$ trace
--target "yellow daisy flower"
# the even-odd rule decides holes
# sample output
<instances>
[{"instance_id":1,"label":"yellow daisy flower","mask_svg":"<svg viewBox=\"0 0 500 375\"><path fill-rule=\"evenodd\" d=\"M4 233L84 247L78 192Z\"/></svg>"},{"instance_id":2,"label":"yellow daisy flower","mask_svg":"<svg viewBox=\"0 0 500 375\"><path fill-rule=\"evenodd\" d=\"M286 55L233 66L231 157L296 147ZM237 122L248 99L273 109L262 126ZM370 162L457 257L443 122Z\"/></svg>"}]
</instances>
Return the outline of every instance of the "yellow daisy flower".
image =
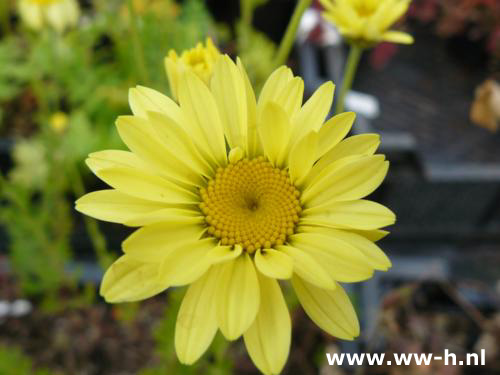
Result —
<instances>
[{"instance_id":1,"label":"yellow daisy flower","mask_svg":"<svg viewBox=\"0 0 500 375\"><path fill-rule=\"evenodd\" d=\"M347 38L359 43L366 45L370 45L385 41L397 43L408 44L414 43L412 36L404 32L388 30L394 23L402 17L407 10L411 0L319 0L325 9L323 16L337 26L340 32Z\"/></svg>"},{"instance_id":2,"label":"yellow daisy flower","mask_svg":"<svg viewBox=\"0 0 500 375\"><path fill-rule=\"evenodd\" d=\"M92 153L86 162L92 171L114 189L89 193L76 202L76 209L95 218L140 228L122 243L124 254L105 273L100 292L108 302L136 301L151 297L170 287L189 285L178 314L175 335L176 353L183 364L192 364L206 351L218 329L230 341L242 336L251 358L263 374L279 374L287 360L291 337L291 320L278 280L289 280L307 314L320 327L331 335L350 341L359 334L359 324L354 309L339 282L354 282L369 279L375 270L388 270L391 262L374 242L387 234L379 228L395 223L395 215L382 205L362 198L374 191L386 176L388 164L383 155L374 155L380 136L373 134L358 135L343 140L352 126L355 113L343 113L324 122L332 105L334 85L330 82L324 84L302 106L304 82L286 67L280 67L267 80L257 100L241 62L235 63L224 55L215 64L210 87L189 69L180 75L178 83L178 104L160 93L144 87L131 88L129 98L133 115L117 119L118 132L131 152L111 150Z\"/></svg>"},{"instance_id":3,"label":"yellow daisy flower","mask_svg":"<svg viewBox=\"0 0 500 375\"><path fill-rule=\"evenodd\" d=\"M60 32L64 31L66 28L77 25L80 13L80 9L76 0L19 0L18 6L20 15L24 23L32 29L39 30L47 25Z\"/></svg>"},{"instance_id":4,"label":"yellow daisy flower","mask_svg":"<svg viewBox=\"0 0 500 375\"><path fill-rule=\"evenodd\" d=\"M165 60L165 66L172 95L177 101L178 95L178 82L182 73L186 70L189 70L195 73L204 83L208 85L211 78L215 63L221 55L219 51L210 38L207 38L204 46L200 41L194 48L182 52L182 53L179 57L174 50L170 50Z\"/></svg>"}]
</instances>

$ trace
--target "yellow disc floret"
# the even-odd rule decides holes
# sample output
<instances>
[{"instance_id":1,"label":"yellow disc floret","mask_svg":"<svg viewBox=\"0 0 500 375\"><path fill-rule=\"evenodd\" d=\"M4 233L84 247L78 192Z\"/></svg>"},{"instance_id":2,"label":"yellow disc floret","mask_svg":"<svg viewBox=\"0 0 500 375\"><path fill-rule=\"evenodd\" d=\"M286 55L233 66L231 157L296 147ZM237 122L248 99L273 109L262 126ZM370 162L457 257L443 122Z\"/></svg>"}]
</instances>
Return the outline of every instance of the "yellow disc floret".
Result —
<instances>
[{"instance_id":1,"label":"yellow disc floret","mask_svg":"<svg viewBox=\"0 0 500 375\"><path fill-rule=\"evenodd\" d=\"M202 201L200 207L204 214L208 228L208 234L219 239L222 245L241 245L247 252L252 253L260 248L271 248L285 243L288 236L294 234L302 209L299 201L300 193L292 183L287 171L273 167L270 162L261 157L251 160L245 159L230 164L224 168L219 168L214 179L210 180L207 187L200 190Z\"/></svg>"}]
</instances>

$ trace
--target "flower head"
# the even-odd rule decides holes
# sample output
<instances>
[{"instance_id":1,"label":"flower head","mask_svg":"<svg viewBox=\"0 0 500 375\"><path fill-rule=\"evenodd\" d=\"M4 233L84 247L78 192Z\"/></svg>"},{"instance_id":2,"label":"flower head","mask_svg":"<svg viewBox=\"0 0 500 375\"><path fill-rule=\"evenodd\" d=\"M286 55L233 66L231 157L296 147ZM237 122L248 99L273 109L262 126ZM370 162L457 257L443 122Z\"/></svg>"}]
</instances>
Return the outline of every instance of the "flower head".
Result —
<instances>
[{"instance_id":1,"label":"flower head","mask_svg":"<svg viewBox=\"0 0 500 375\"><path fill-rule=\"evenodd\" d=\"M220 56L220 53L216 46L212 42L211 38L207 38L204 46L200 41L194 48L182 52L180 56L173 50L170 50L165 60L165 66L170 86L171 92L174 98L177 99L178 95L178 84L182 72L189 70L195 73L204 83L208 85L212 75L215 63Z\"/></svg>"},{"instance_id":2,"label":"flower head","mask_svg":"<svg viewBox=\"0 0 500 375\"><path fill-rule=\"evenodd\" d=\"M77 25L80 13L79 5L76 0L19 0L19 12L23 21L32 29L39 30L46 26L50 26L59 32L63 32L66 28Z\"/></svg>"},{"instance_id":3,"label":"flower head","mask_svg":"<svg viewBox=\"0 0 500 375\"><path fill-rule=\"evenodd\" d=\"M369 46L384 41L407 44L413 43L413 39L409 34L402 32L389 30L390 27L404 15L408 8L410 0L319 0L325 9L323 16L337 26L340 32L347 38L357 43Z\"/></svg>"},{"instance_id":4,"label":"flower head","mask_svg":"<svg viewBox=\"0 0 500 375\"><path fill-rule=\"evenodd\" d=\"M228 56L217 59L209 86L189 69L181 73L178 80L178 103L151 89L140 87L130 90L130 104L134 115L120 117L117 122L118 133L132 152L111 150L92 153L86 162L94 173L113 188L88 194L77 201L77 210L96 218L140 228L123 243L124 254L105 273L100 292L108 302L136 301L151 297L172 286L189 285L178 314L175 335L176 351L181 362L191 364L205 352L218 329L230 341L242 336L252 360L264 374L279 374L287 359L291 337L291 320L278 280L290 280L301 304L314 322L331 335L350 340L359 334L358 320L348 297L338 282L353 282L369 279L375 270L387 270L391 263L375 242L387 233L378 229L394 222L394 214L383 206L362 198L374 191L385 177L389 166L383 155L374 155L380 139L376 134L357 135L343 140L352 126L355 113L343 113L325 121L332 105L334 86L331 82L323 84L303 106L304 82L286 67L279 68L268 78L257 101L241 61L236 65Z\"/></svg>"}]
</instances>

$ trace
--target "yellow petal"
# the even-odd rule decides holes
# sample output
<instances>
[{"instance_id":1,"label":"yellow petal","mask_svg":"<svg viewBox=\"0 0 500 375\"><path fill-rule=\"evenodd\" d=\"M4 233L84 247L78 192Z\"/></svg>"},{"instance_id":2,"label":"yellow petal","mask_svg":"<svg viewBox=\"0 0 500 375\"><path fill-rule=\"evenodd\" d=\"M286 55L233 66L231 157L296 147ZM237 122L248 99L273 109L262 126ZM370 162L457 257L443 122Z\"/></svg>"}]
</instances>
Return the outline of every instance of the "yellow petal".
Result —
<instances>
[{"instance_id":1,"label":"yellow petal","mask_svg":"<svg viewBox=\"0 0 500 375\"><path fill-rule=\"evenodd\" d=\"M228 156L228 159L230 163L236 163L244 158L245 154L242 148L238 147L231 149Z\"/></svg>"},{"instance_id":2,"label":"yellow petal","mask_svg":"<svg viewBox=\"0 0 500 375\"><path fill-rule=\"evenodd\" d=\"M331 164L325 165L321 168L319 168L319 165L323 159L321 159L314 165L309 174L305 179L301 186L306 189L314 184L319 181L325 182L325 177L333 172L331 171L336 171L355 162L363 159L363 155L354 155L337 160Z\"/></svg>"},{"instance_id":3,"label":"yellow petal","mask_svg":"<svg viewBox=\"0 0 500 375\"><path fill-rule=\"evenodd\" d=\"M188 71L183 74L179 83L179 101L184 114L190 123L192 127L197 129L199 134L203 134L203 139L199 140L206 148L220 165L224 165L227 163L226 148L223 129L215 100L212 94L206 85L193 73Z\"/></svg>"},{"instance_id":4,"label":"yellow petal","mask_svg":"<svg viewBox=\"0 0 500 375\"><path fill-rule=\"evenodd\" d=\"M349 231L327 228L309 227L301 230L306 233L321 233L331 237L335 237L335 241L339 241L339 248L343 242L355 247L359 251L363 254L366 260L372 268L379 270L386 271L391 267L391 262L385 253L373 242L360 234Z\"/></svg>"},{"instance_id":5,"label":"yellow petal","mask_svg":"<svg viewBox=\"0 0 500 375\"><path fill-rule=\"evenodd\" d=\"M383 16L385 22L383 22L378 26L382 29L388 28L405 14L410 4L411 0L393 0L391 4L390 0L386 2L388 7L387 11L385 13L385 17ZM384 13L385 9L379 9Z\"/></svg>"},{"instance_id":6,"label":"yellow petal","mask_svg":"<svg viewBox=\"0 0 500 375\"><path fill-rule=\"evenodd\" d=\"M385 230L366 230L368 231L360 230L349 230L352 232L360 235L366 238L371 241L376 242L387 236L390 232L389 232Z\"/></svg>"},{"instance_id":7,"label":"yellow petal","mask_svg":"<svg viewBox=\"0 0 500 375\"><path fill-rule=\"evenodd\" d=\"M230 261L235 259L242 254L242 247L239 245L234 245L234 249L229 246L219 246L215 247L206 254L206 257L209 263L213 265Z\"/></svg>"},{"instance_id":8,"label":"yellow petal","mask_svg":"<svg viewBox=\"0 0 500 375\"><path fill-rule=\"evenodd\" d=\"M141 228L130 235L122 244L123 251L132 258L146 262L160 262L164 260L166 256L176 249L189 247L191 243L197 241L205 231L204 225L182 224L171 221L172 222L160 223L146 226Z\"/></svg>"},{"instance_id":9,"label":"yellow petal","mask_svg":"<svg viewBox=\"0 0 500 375\"><path fill-rule=\"evenodd\" d=\"M208 177L213 177L213 170L218 166L213 157L203 157L197 143L204 136L194 128L184 128L170 117L164 114L153 112L148 112L148 119L151 124L156 137L179 159L189 163L190 167L199 174Z\"/></svg>"},{"instance_id":10,"label":"yellow petal","mask_svg":"<svg viewBox=\"0 0 500 375\"><path fill-rule=\"evenodd\" d=\"M346 138L328 152L318 161L317 166L321 169L342 158L356 155L369 156L374 154L380 143L380 136L377 134L362 134Z\"/></svg>"},{"instance_id":11,"label":"yellow petal","mask_svg":"<svg viewBox=\"0 0 500 375\"><path fill-rule=\"evenodd\" d=\"M288 160L289 172L291 181L297 185L300 185L302 181L309 173L316 159L316 150L319 142L319 137L317 132L312 131L296 143L289 155Z\"/></svg>"},{"instance_id":12,"label":"yellow petal","mask_svg":"<svg viewBox=\"0 0 500 375\"><path fill-rule=\"evenodd\" d=\"M382 39L388 42L398 43L403 44L411 44L414 42L414 38L410 35L406 33L397 31L387 31L382 35Z\"/></svg>"},{"instance_id":13,"label":"yellow petal","mask_svg":"<svg viewBox=\"0 0 500 375\"><path fill-rule=\"evenodd\" d=\"M356 9L354 1L346 0L339 0L335 2L334 12L329 13L333 16L334 14L338 20L343 24L354 26L354 20L362 17L362 15L359 15Z\"/></svg>"},{"instance_id":14,"label":"yellow petal","mask_svg":"<svg viewBox=\"0 0 500 375\"><path fill-rule=\"evenodd\" d=\"M138 216L152 213L165 208L165 204L145 200L133 197L122 193L116 190L102 190L89 193L85 195L76 201L76 210L94 218L106 221L122 224Z\"/></svg>"},{"instance_id":15,"label":"yellow petal","mask_svg":"<svg viewBox=\"0 0 500 375\"><path fill-rule=\"evenodd\" d=\"M168 208L159 209L154 211L142 213L128 219L123 222L125 225L132 226L144 226L159 223L173 222L180 225L191 224L203 224L205 220L201 213L194 210L185 208L167 207Z\"/></svg>"},{"instance_id":16,"label":"yellow petal","mask_svg":"<svg viewBox=\"0 0 500 375\"><path fill-rule=\"evenodd\" d=\"M248 144L247 151L249 157L252 158L262 154L262 147L257 131L257 108L255 94L252 87L249 79L244 67L239 58L237 58L237 65L241 75L244 81L246 94L247 106L247 140Z\"/></svg>"},{"instance_id":17,"label":"yellow petal","mask_svg":"<svg viewBox=\"0 0 500 375\"><path fill-rule=\"evenodd\" d=\"M255 253L255 264L258 270L263 274L269 277L277 279L288 279L292 276L293 270L293 262L292 258L283 252L272 249L259 250Z\"/></svg>"},{"instance_id":18,"label":"yellow petal","mask_svg":"<svg viewBox=\"0 0 500 375\"><path fill-rule=\"evenodd\" d=\"M95 174L102 169L113 167L129 167L142 170L154 171L150 167L145 164L138 156L131 152L119 150L107 150L91 153L86 160L86 164L91 170Z\"/></svg>"},{"instance_id":19,"label":"yellow petal","mask_svg":"<svg viewBox=\"0 0 500 375\"><path fill-rule=\"evenodd\" d=\"M296 276L292 277L292 284L299 300L305 311L315 324L331 335L346 340L351 340L359 335L359 323L354 309L348 297L343 288L339 285L333 290L325 290L317 287L303 280Z\"/></svg>"},{"instance_id":20,"label":"yellow petal","mask_svg":"<svg viewBox=\"0 0 500 375\"><path fill-rule=\"evenodd\" d=\"M376 156L364 157L358 160L354 160L346 165L342 165L340 160L327 169L316 177L305 189L301 197L302 202L309 207L313 207L317 205L326 204L335 201L341 201L354 200L362 198L373 192L383 181L387 173L389 165L383 155L374 155Z\"/></svg>"},{"instance_id":21,"label":"yellow petal","mask_svg":"<svg viewBox=\"0 0 500 375\"><path fill-rule=\"evenodd\" d=\"M291 140L292 145L304 135L312 131L319 131L324 122L326 117L330 111L332 103L335 86L330 80L319 87L314 93L306 102L302 108L298 111L292 119L293 130Z\"/></svg>"},{"instance_id":22,"label":"yellow petal","mask_svg":"<svg viewBox=\"0 0 500 375\"><path fill-rule=\"evenodd\" d=\"M166 281L170 286L180 286L187 285L197 280L209 270L210 264L205 256L210 250L217 246L216 241L210 238L207 238L189 243L184 246L179 246L168 252L166 256L163 260L160 269L160 277Z\"/></svg>"},{"instance_id":23,"label":"yellow petal","mask_svg":"<svg viewBox=\"0 0 500 375\"><path fill-rule=\"evenodd\" d=\"M182 188L178 185L161 177L142 171L136 169L123 167L116 167L112 168L101 169L96 172L97 176L109 185L118 190L126 194L134 196L138 198L160 202L173 203L184 203L191 204L200 202L200 198L195 194Z\"/></svg>"},{"instance_id":24,"label":"yellow petal","mask_svg":"<svg viewBox=\"0 0 500 375\"><path fill-rule=\"evenodd\" d=\"M287 83L283 88L283 91L279 93L276 98L271 99L281 107L290 117L294 115L301 107L303 99L304 81L299 77L295 77Z\"/></svg>"},{"instance_id":25,"label":"yellow petal","mask_svg":"<svg viewBox=\"0 0 500 375\"><path fill-rule=\"evenodd\" d=\"M191 365L199 359L207 349L211 343L217 331L216 308L213 302L215 297L215 292L217 288L217 273L215 269L211 269L203 276L189 287L184 297L180 308L177 317L175 332L175 349L180 362L187 365Z\"/></svg>"},{"instance_id":26,"label":"yellow petal","mask_svg":"<svg viewBox=\"0 0 500 375\"><path fill-rule=\"evenodd\" d=\"M284 160L285 152L289 134L289 119L287 115L280 106L275 103L268 101L262 112L261 120L257 128L264 151L265 155L272 164L276 166L281 166Z\"/></svg>"},{"instance_id":27,"label":"yellow petal","mask_svg":"<svg viewBox=\"0 0 500 375\"><path fill-rule=\"evenodd\" d=\"M352 244L331 233L326 231L314 231L315 228L307 227L311 229L310 233L299 233L290 237L290 241L293 246L300 249L314 259L317 264L328 273L331 279L343 282L355 282L369 279L373 274L373 267L371 263L363 253ZM303 278L305 278L299 274Z\"/></svg>"},{"instance_id":28,"label":"yellow petal","mask_svg":"<svg viewBox=\"0 0 500 375\"><path fill-rule=\"evenodd\" d=\"M354 122L356 115L354 112L346 112L340 114L333 117L324 124L319 131L319 142L318 147L317 158L321 157L341 141L349 132Z\"/></svg>"},{"instance_id":29,"label":"yellow petal","mask_svg":"<svg viewBox=\"0 0 500 375\"><path fill-rule=\"evenodd\" d=\"M335 6L333 2L330 0L319 0L320 4L326 9L324 10L328 10L330 11L335 10Z\"/></svg>"},{"instance_id":30,"label":"yellow petal","mask_svg":"<svg viewBox=\"0 0 500 375\"><path fill-rule=\"evenodd\" d=\"M159 277L159 263L147 263L141 262L124 255L112 264L106 272L101 283L100 292L107 302L112 303L139 301L153 296L160 293L168 287L168 283L164 283Z\"/></svg>"},{"instance_id":31,"label":"yellow petal","mask_svg":"<svg viewBox=\"0 0 500 375\"><path fill-rule=\"evenodd\" d=\"M255 364L264 375L278 375L282 370L287 360L289 352L291 340L291 321L287 306L277 281L259 274L260 289L261 291L261 302L258 314L253 324L244 334L244 341L250 356Z\"/></svg>"},{"instance_id":32,"label":"yellow petal","mask_svg":"<svg viewBox=\"0 0 500 375\"><path fill-rule=\"evenodd\" d=\"M366 18L363 14L359 14L354 3L348 0L337 0L333 6L328 8L330 12L324 12L323 15L326 19L333 23L339 28L340 32L348 36L357 36L361 33L366 22Z\"/></svg>"},{"instance_id":33,"label":"yellow petal","mask_svg":"<svg viewBox=\"0 0 500 375\"><path fill-rule=\"evenodd\" d=\"M299 248L290 246L279 246L276 250L281 251L293 259L293 269L295 274L319 287L327 289L331 289L335 288L335 283L326 270L307 252Z\"/></svg>"},{"instance_id":34,"label":"yellow petal","mask_svg":"<svg viewBox=\"0 0 500 375\"><path fill-rule=\"evenodd\" d=\"M262 89L257 102L258 119L269 101L276 103L288 84L293 78L293 73L292 75L291 69L285 66L281 66L274 71L269 77L266 81Z\"/></svg>"},{"instance_id":35,"label":"yellow petal","mask_svg":"<svg viewBox=\"0 0 500 375\"><path fill-rule=\"evenodd\" d=\"M143 118L132 116L120 116L116 122L116 125L121 138L131 151L132 151L148 164L152 166L162 175L195 186L199 186L204 182L202 176L194 171L190 167L192 164L191 160L180 160L173 152L174 150L167 148L154 137L148 130L150 126L149 122Z\"/></svg>"},{"instance_id":36,"label":"yellow petal","mask_svg":"<svg viewBox=\"0 0 500 375\"><path fill-rule=\"evenodd\" d=\"M260 305L260 291L256 272L252 260L246 251L243 255L232 261L222 264L217 283L218 287L216 299L214 302L217 306L217 317L218 325L221 331L228 340L235 340L243 334L248 329L255 319Z\"/></svg>"},{"instance_id":37,"label":"yellow petal","mask_svg":"<svg viewBox=\"0 0 500 375\"><path fill-rule=\"evenodd\" d=\"M310 181L332 164L342 159L345 160L350 160L347 158L366 156L370 156L374 154L380 143L380 136L376 134L363 134L346 138L321 157L313 167L310 173L307 177L306 181Z\"/></svg>"},{"instance_id":38,"label":"yellow petal","mask_svg":"<svg viewBox=\"0 0 500 375\"><path fill-rule=\"evenodd\" d=\"M392 265L390 260L384 252L373 242L362 236L358 234L347 231L336 230L335 235L337 238L345 240L353 245L362 252L367 258L371 264L374 269L380 270L387 271Z\"/></svg>"},{"instance_id":39,"label":"yellow petal","mask_svg":"<svg viewBox=\"0 0 500 375\"><path fill-rule=\"evenodd\" d=\"M172 118L176 121L182 123L182 113L178 105L173 101L171 99L155 90L141 86L129 89L129 103L132 110L133 114L140 117L147 118L147 112L156 112L165 114Z\"/></svg>"},{"instance_id":40,"label":"yellow petal","mask_svg":"<svg viewBox=\"0 0 500 375\"><path fill-rule=\"evenodd\" d=\"M160 138L180 160L198 161L198 150L193 147L193 143L200 144L200 147L206 147L205 138L202 132L184 116L179 106L169 98L153 90L142 87L139 87L130 91L130 100L133 112L137 116L150 120L149 128L151 132ZM189 138L184 135L186 132L190 134Z\"/></svg>"},{"instance_id":41,"label":"yellow petal","mask_svg":"<svg viewBox=\"0 0 500 375\"><path fill-rule=\"evenodd\" d=\"M218 59L214 69L214 73L211 83L211 89L218 107L227 140L230 147L233 148L239 147L246 151L247 143L247 103L245 83L239 70L227 55Z\"/></svg>"},{"instance_id":42,"label":"yellow petal","mask_svg":"<svg viewBox=\"0 0 500 375\"><path fill-rule=\"evenodd\" d=\"M167 56L164 60L165 69L167 74L170 89L172 96L175 100L178 100L178 86L180 78L179 73L180 68L178 66L178 56L174 50L170 50Z\"/></svg>"},{"instance_id":43,"label":"yellow petal","mask_svg":"<svg viewBox=\"0 0 500 375\"><path fill-rule=\"evenodd\" d=\"M317 206L304 210L301 219L301 224L323 226L335 228L349 228L365 230L377 229L383 227L394 224L395 220L395 214L390 210L384 206L372 201L364 200L357 200L353 201L333 202L329 204Z\"/></svg>"}]
</instances>

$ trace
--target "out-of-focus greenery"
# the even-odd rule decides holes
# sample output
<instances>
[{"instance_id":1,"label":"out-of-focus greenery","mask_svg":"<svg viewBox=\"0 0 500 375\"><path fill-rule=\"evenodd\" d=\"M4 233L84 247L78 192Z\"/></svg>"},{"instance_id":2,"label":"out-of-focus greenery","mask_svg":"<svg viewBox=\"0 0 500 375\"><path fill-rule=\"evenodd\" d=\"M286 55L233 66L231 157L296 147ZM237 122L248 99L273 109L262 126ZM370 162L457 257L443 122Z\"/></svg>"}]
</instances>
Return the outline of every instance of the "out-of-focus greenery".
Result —
<instances>
[{"instance_id":1,"label":"out-of-focus greenery","mask_svg":"<svg viewBox=\"0 0 500 375\"><path fill-rule=\"evenodd\" d=\"M238 56L241 58L245 66L250 79L253 83L255 89L259 91L273 67L274 57L276 50L275 44L264 34L247 25L243 22L239 22L236 27L237 33Z\"/></svg>"},{"instance_id":2,"label":"out-of-focus greenery","mask_svg":"<svg viewBox=\"0 0 500 375\"><path fill-rule=\"evenodd\" d=\"M269 0L240 0L241 17L239 22L236 25L236 38L237 54L242 60L247 70L249 77L253 84L255 89L259 91L268 75L273 68L274 58L277 49L275 44L263 33L256 30L252 25L253 14L256 8L266 3Z\"/></svg>"},{"instance_id":3,"label":"out-of-focus greenery","mask_svg":"<svg viewBox=\"0 0 500 375\"><path fill-rule=\"evenodd\" d=\"M0 374L21 375L59 375L44 369L39 369L35 370L33 367L32 361L18 349L14 348L0 347Z\"/></svg>"}]
</instances>

